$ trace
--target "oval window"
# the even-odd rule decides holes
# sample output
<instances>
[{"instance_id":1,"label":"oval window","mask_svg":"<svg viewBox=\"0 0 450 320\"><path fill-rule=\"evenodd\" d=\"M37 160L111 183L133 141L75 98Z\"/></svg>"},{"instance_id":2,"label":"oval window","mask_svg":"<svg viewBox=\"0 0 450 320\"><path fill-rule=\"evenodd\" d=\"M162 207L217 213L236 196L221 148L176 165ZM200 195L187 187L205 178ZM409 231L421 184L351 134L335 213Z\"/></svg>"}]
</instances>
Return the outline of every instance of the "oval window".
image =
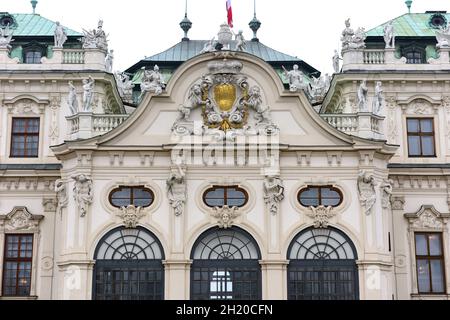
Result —
<instances>
[{"instance_id":1,"label":"oval window","mask_svg":"<svg viewBox=\"0 0 450 320\"><path fill-rule=\"evenodd\" d=\"M151 206L154 201L154 196L153 192L149 189L144 187L128 187L124 186L113 190L110 195L110 202L113 206L118 208L127 207L133 205L136 207L141 207L145 208Z\"/></svg>"},{"instance_id":2,"label":"oval window","mask_svg":"<svg viewBox=\"0 0 450 320\"><path fill-rule=\"evenodd\" d=\"M317 207L321 206L330 207L337 207L342 204L343 198L341 191L331 186L311 186L301 190L298 195L298 199L301 205L305 207Z\"/></svg>"},{"instance_id":3,"label":"oval window","mask_svg":"<svg viewBox=\"0 0 450 320\"><path fill-rule=\"evenodd\" d=\"M228 206L229 207L241 207L245 206L248 202L248 196L247 192L243 189L237 186L215 186L207 190L204 194L203 198L206 205L211 208Z\"/></svg>"}]
</instances>

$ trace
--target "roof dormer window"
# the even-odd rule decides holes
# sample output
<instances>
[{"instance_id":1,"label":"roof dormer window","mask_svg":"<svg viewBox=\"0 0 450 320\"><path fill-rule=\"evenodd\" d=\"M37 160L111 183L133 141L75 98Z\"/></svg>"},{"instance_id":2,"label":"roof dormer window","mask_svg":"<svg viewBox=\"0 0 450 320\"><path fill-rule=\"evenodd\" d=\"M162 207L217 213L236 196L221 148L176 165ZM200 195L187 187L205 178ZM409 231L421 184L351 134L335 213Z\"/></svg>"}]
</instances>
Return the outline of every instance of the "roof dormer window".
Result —
<instances>
[{"instance_id":1,"label":"roof dormer window","mask_svg":"<svg viewBox=\"0 0 450 320\"><path fill-rule=\"evenodd\" d=\"M6 27L8 26L12 28L16 26L16 24L15 20L13 16L8 14L4 14L6 15L0 16L0 27Z\"/></svg>"},{"instance_id":2,"label":"roof dormer window","mask_svg":"<svg viewBox=\"0 0 450 320\"><path fill-rule=\"evenodd\" d=\"M431 28L437 29L446 28L447 26L447 19L444 14L440 13L435 13L430 17L429 24Z\"/></svg>"}]
</instances>

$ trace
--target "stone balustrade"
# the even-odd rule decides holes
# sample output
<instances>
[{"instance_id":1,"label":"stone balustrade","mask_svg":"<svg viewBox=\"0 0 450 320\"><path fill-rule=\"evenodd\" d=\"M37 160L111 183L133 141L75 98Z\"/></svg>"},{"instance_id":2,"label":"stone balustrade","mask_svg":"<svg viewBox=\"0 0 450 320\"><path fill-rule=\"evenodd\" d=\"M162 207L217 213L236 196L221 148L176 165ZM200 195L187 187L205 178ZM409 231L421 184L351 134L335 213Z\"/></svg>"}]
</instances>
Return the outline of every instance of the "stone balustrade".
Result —
<instances>
[{"instance_id":1,"label":"stone balustrade","mask_svg":"<svg viewBox=\"0 0 450 320\"><path fill-rule=\"evenodd\" d=\"M50 71L54 70L71 71L106 71L105 59L106 57L106 52L99 49L67 49L53 48L53 54L51 58L43 57L40 64L30 64L20 63L19 59L15 58L13 59L9 57L9 50L5 49L0 49L0 69L4 70L21 71Z\"/></svg>"},{"instance_id":2,"label":"stone balustrade","mask_svg":"<svg viewBox=\"0 0 450 320\"><path fill-rule=\"evenodd\" d=\"M329 124L338 130L343 132L347 134L357 136L363 138L381 140L385 140L385 137L382 131L383 125L382 125L385 118L374 114L369 112L362 112L354 114L321 114L321 117Z\"/></svg>"},{"instance_id":3,"label":"stone balustrade","mask_svg":"<svg viewBox=\"0 0 450 320\"><path fill-rule=\"evenodd\" d=\"M85 139L91 138L97 136L102 135L114 129L123 123L130 115L124 114L115 115L99 114L95 114L87 112L81 112L77 114L66 118L69 123L68 127L69 131L68 134L70 140Z\"/></svg>"},{"instance_id":4,"label":"stone balustrade","mask_svg":"<svg viewBox=\"0 0 450 320\"><path fill-rule=\"evenodd\" d=\"M395 49L357 49L345 50L342 52L343 62L342 72L357 71L384 71L388 70L405 71L414 71L418 72L423 71L431 71L450 70L450 48L441 48L437 50L438 58L430 58L425 64L407 64L407 60L405 57L397 58L395 53Z\"/></svg>"}]
</instances>

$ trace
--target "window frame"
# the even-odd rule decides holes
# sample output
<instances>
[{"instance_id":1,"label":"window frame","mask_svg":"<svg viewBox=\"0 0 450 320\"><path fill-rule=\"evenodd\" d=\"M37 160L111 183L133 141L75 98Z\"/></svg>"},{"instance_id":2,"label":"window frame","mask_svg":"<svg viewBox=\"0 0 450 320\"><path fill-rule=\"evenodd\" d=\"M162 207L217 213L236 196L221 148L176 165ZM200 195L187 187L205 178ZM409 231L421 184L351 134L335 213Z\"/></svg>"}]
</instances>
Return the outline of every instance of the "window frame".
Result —
<instances>
[{"instance_id":1,"label":"window frame","mask_svg":"<svg viewBox=\"0 0 450 320\"><path fill-rule=\"evenodd\" d=\"M2 267L2 276L1 297L32 297L33 278L34 270L33 271L34 266L33 261L35 253L35 234L31 233L13 233L9 234L4 234L4 238L3 245L4 245ZM5 295L5 287L6 265L8 262L12 262L17 263L16 272L16 279L15 294L11 295ZM30 274L28 286L28 295L18 295L19 287L18 283L19 279L18 275L19 267L18 269L19 263L30 263ZM19 237L19 244L18 248L19 256L18 258L7 258L7 252L8 248L7 243L9 237ZM20 256L22 241L21 237L30 237L32 246L31 253L31 257L27 258L21 258Z\"/></svg>"},{"instance_id":2,"label":"window frame","mask_svg":"<svg viewBox=\"0 0 450 320\"><path fill-rule=\"evenodd\" d=\"M11 120L10 150L9 155L10 158L19 159L28 159L39 158L41 137L40 138L41 132L41 117L12 117ZM24 141L24 155L13 155L14 145L14 141L13 137L20 136L26 137L31 136L37 136L38 139L36 143L37 145L37 151L36 155L26 155L27 148L26 145L26 138ZM28 128L28 121L34 120L38 120L38 133L29 133L25 131L24 133L14 133L15 125L15 120L23 120L27 121L25 127Z\"/></svg>"},{"instance_id":3,"label":"window frame","mask_svg":"<svg viewBox=\"0 0 450 320\"><path fill-rule=\"evenodd\" d=\"M417 291L419 295L442 295L447 294L446 271L445 258L445 254L444 237L442 232L414 232L414 246L416 271L417 287ZM418 261L421 260L427 261L429 266L429 278L430 292L421 292L419 282ZM433 278L430 261L440 261L441 265L442 274L443 280L443 292L437 292L433 290ZM430 248L430 235L439 235L439 240L441 255L437 256L432 256ZM418 255L417 250L417 236L421 236L419 235L426 236L427 242L427 249L428 255Z\"/></svg>"},{"instance_id":4,"label":"window frame","mask_svg":"<svg viewBox=\"0 0 450 320\"><path fill-rule=\"evenodd\" d=\"M406 117L406 135L408 158L437 158L436 132L435 117ZM423 155L423 141L422 137L433 137L433 145L434 155ZM411 137L419 137L420 141L420 155L411 155L409 139ZM419 122L419 132L409 132L409 120L415 120ZM432 133L426 132L422 132L422 121L427 120L431 121L432 127Z\"/></svg>"},{"instance_id":5,"label":"window frame","mask_svg":"<svg viewBox=\"0 0 450 320\"><path fill-rule=\"evenodd\" d=\"M402 47L401 52L403 57L406 57L407 61L407 64L424 64L428 63L426 61L426 49L416 43L414 43L410 45L405 47ZM409 63L407 55L409 53L416 53L420 54L420 63ZM415 58L412 59L415 60Z\"/></svg>"},{"instance_id":6,"label":"window frame","mask_svg":"<svg viewBox=\"0 0 450 320\"><path fill-rule=\"evenodd\" d=\"M136 186L128 186L122 185L124 186L119 186L113 189L109 192L108 199L110 205L115 208L120 209L124 206L120 207L119 207L113 204L112 198L114 193L120 191L124 189L131 189L130 196L130 204L127 206L125 206L125 208L129 206L132 205L134 206L134 194L133 190L135 189L139 189L147 191L151 194L152 199L149 205L147 206L142 207L140 208L146 209L152 207L156 200L155 198L155 194L151 188L142 185Z\"/></svg>"},{"instance_id":7,"label":"window frame","mask_svg":"<svg viewBox=\"0 0 450 320\"><path fill-rule=\"evenodd\" d=\"M41 58L46 57L46 53L47 49L46 46L43 45L35 41L34 41L29 44L24 46L23 47L22 60L24 64L41 64ZM29 53L30 52L39 52L41 55L41 57L37 63L31 63L27 62L27 53Z\"/></svg>"},{"instance_id":8,"label":"window frame","mask_svg":"<svg viewBox=\"0 0 450 320\"><path fill-rule=\"evenodd\" d=\"M340 197L340 202L336 205L330 207L336 208L340 207L344 202L344 195L342 191L338 188L332 185L309 185L305 187L300 189L297 194L297 201L300 205L300 206L304 208L308 208L312 207L317 208L321 206L323 206L322 201L322 194L321 190L324 189L329 189L338 193ZM315 188L319 189L319 195L318 199L319 201L319 205L315 206L307 206L302 203L301 198L301 194L306 191L310 189L315 189Z\"/></svg>"},{"instance_id":9,"label":"window frame","mask_svg":"<svg viewBox=\"0 0 450 320\"><path fill-rule=\"evenodd\" d=\"M249 197L249 193L245 189L238 185L220 186L222 185L214 185L214 186L207 188L203 193L202 198L203 202L208 208L212 208L212 209L217 207L219 206L212 206L207 203L207 195L208 193L216 191L218 189L224 189L224 204L222 208L226 206L231 207L227 204L228 202L228 193L227 191L231 189L235 189L235 190L243 193L245 197L245 201L243 205L239 206L230 206L233 207L242 208L248 205L249 201L250 201Z\"/></svg>"}]
</instances>

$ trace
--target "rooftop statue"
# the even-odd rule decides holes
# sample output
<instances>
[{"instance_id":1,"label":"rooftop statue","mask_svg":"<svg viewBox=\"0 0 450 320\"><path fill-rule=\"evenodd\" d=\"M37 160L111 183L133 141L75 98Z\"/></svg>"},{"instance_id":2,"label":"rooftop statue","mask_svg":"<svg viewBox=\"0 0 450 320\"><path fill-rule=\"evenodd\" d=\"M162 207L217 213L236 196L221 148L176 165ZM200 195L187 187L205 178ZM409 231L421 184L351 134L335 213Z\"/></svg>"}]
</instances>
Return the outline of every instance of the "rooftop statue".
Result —
<instances>
[{"instance_id":1,"label":"rooftop statue","mask_svg":"<svg viewBox=\"0 0 450 320\"><path fill-rule=\"evenodd\" d=\"M108 43L107 36L104 31L103 28L103 22L101 19L98 24L98 26L97 30L93 29L95 30L89 31L83 30L84 36L83 41L82 39L83 44L83 48L88 49L100 49L106 51L108 50Z\"/></svg>"},{"instance_id":2,"label":"rooftop statue","mask_svg":"<svg viewBox=\"0 0 450 320\"><path fill-rule=\"evenodd\" d=\"M311 77L313 78L309 88L309 93L312 98L315 102L318 102L323 101L330 87L331 83L331 77L327 74L322 74L319 78Z\"/></svg>"},{"instance_id":3,"label":"rooftop statue","mask_svg":"<svg viewBox=\"0 0 450 320\"><path fill-rule=\"evenodd\" d=\"M345 22L346 27L342 33L341 42L342 40L342 50L361 49L365 48L365 41L366 37L364 28L358 28L355 32L351 27L350 23L350 19L347 19Z\"/></svg>"},{"instance_id":4,"label":"rooftop statue","mask_svg":"<svg viewBox=\"0 0 450 320\"><path fill-rule=\"evenodd\" d=\"M126 74L122 72L116 72L115 75L117 85L119 94L122 99L127 102L133 102L133 89L135 85L133 83L130 79L129 75Z\"/></svg>"},{"instance_id":5,"label":"rooftop statue","mask_svg":"<svg viewBox=\"0 0 450 320\"><path fill-rule=\"evenodd\" d=\"M165 87L165 85L162 74L159 72L159 68L158 65L155 65L153 71L149 70L146 70L144 66L142 69L144 73L144 75L141 85L141 93L142 91L141 98L145 93L146 92L152 92L156 94L156 95L160 95Z\"/></svg>"},{"instance_id":6,"label":"rooftop statue","mask_svg":"<svg viewBox=\"0 0 450 320\"><path fill-rule=\"evenodd\" d=\"M201 52L199 53L201 54L215 51L215 37L213 38L207 42L205 44Z\"/></svg>"},{"instance_id":7,"label":"rooftop statue","mask_svg":"<svg viewBox=\"0 0 450 320\"><path fill-rule=\"evenodd\" d=\"M57 48L63 48L64 43L68 40L67 34L65 28L59 23L61 22L56 22L56 25L54 33L54 47Z\"/></svg>"},{"instance_id":8,"label":"rooftop statue","mask_svg":"<svg viewBox=\"0 0 450 320\"><path fill-rule=\"evenodd\" d=\"M10 43L15 40L12 40L13 33L10 29L9 24L5 27L0 28L0 49L6 49L10 50L11 48Z\"/></svg>"},{"instance_id":9,"label":"rooftop statue","mask_svg":"<svg viewBox=\"0 0 450 320\"><path fill-rule=\"evenodd\" d=\"M393 24L393 21L390 21L389 23L384 26L384 40L386 44L386 48L395 48L395 32Z\"/></svg>"},{"instance_id":10,"label":"rooftop statue","mask_svg":"<svg viewBox=\"0 0 450 320\"><path fill-rule=\"evenodd\" d=\"M112 73L113 68L114 56L114 50L110 50L107 55L105 59L105 63L106 71L110 73Z\"/></svg>"},{"instance_id":11,"label":"rooftop statue","mask_svg":"<svg viewBox=\"0 0 450 320\"><path fill-rule=\"evenodd\" d=\"M339 54L337 50L336 49L334 55L332 59L333 63L333 69L335 73L339 73L341 69L340 68L340 60L342 60L342 59Z\"/></svg>"},{"instance_id":12,"label":"rooftop statue","mask_svg":"<svg viewBox=\"0 0 450 320\"><path fill-rule=\"evenodd\" d=\"M235 51L246 51L246 43L245 39L243 35L243 31L241 30L240 29L238 33L235 37L235 38L237 42L236 46Z\"/></svg>"},{"instance_id":13,"label":"rooftop statue","mask_svg":"<svg viewBox=\"0 0 450 320\"><path fill-rule=\"evenodd\" d=\"M366 80L362 80L357 93L358 97L358 107L360 112L366 112L368 111L367 104L367 98L368 90L366 82Z\"/></svg>"},{"instance_id":14,"label":"rooftop statue","mask_svg":"<svg viewBox=\"0 0 450 320\"><path fill-rule=\"evenodd\" d=\"M291 92L296 92L305 88L304 77L303 73L299 70L298 71L299 67L298 65L294 65L292 70L290 71L286 70L284 66L282 67L284 71L284 73L289 82Z\"/></svg>"},{"instance_id":15,"label":"rooftop statue","mask_svg":"<svg viewBox=\"0 0 450 320\"><path fill-rule=\"evenodd\" d=\"M444 27L443 27L438 31L436 31L436 38L438 43L436 47L439 48L450 48L450 23L448 26Z\"/></svg>"}]
</instances>

